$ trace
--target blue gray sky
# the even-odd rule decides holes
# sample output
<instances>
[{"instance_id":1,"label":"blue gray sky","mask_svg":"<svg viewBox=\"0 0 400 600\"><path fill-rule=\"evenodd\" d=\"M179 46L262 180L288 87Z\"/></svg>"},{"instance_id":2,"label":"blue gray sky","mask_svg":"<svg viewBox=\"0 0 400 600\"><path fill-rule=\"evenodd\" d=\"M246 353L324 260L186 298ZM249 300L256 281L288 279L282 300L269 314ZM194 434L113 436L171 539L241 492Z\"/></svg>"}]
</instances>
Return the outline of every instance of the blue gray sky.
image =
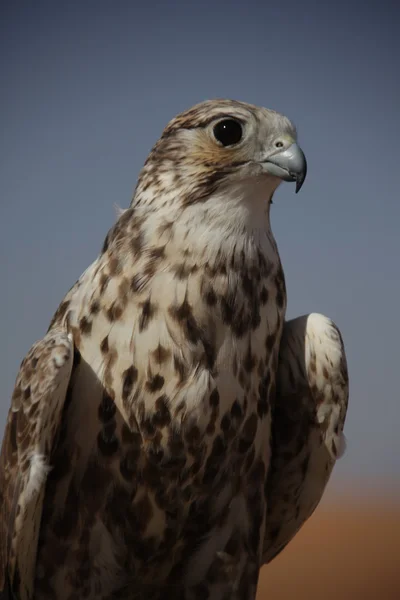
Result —
<instances>
[{"instance_id":1,"label":"blue gray sky","mask_svg":"<svg viewBox=\"0 0 400 600\"><path fill-rule=\"evenodd\" d=\"M400 45L398 33L400 10L393 2L319 2L310 0L278 2L154 2L103 1L67 2L2 0L0 8L0 391L0 431L4 425L18 364L33 342L44 334L53 313L66 291L96 256L115 217L114 205L127 206L145 157L170 117L206 98L228 97L270 107L288 115L297 125L301 144L308 158L309 175L301 193L295 197L292 185L281 185L273 207L273 225L286 274L289 299L288 317L316 310L332 317L341 328L346 345L351 381L351 395L346 429L348 448L335 473L335 482L366 482L376 487L383 480L390 490L400 473L399 321L400 121Z\"/></svg>"}]
</instances>

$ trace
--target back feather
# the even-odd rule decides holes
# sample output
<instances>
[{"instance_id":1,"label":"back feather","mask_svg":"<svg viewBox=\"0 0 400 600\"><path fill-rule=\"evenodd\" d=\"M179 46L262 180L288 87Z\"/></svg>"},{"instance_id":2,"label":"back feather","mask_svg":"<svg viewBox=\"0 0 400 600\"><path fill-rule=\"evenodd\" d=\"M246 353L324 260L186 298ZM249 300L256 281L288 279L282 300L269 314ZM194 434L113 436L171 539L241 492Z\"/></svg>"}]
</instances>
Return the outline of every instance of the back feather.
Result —
<instances>
[{"instance_id":1,"label":"back feather","mask_svg":"<svg viewBox=\"0 0 400 600\"><path fill-rule=\"evenodd\" d=\"M270 471L267 482L267 524L264 544L263 563L269 563L287 544L311 515L319 503L337 458L343 454L345 447L343 429L348 405L348 377L344 346L340 333L331 320L319 314L313 313L285 323L280 349L276 403L273 415L272 436L272 455Z\"/></svg>"},{"instance_id":2,"label":"back feather","mask_svg":"<svg viewBox=\"0 0 400 600\"><path fill-rule=\"evenodd\" d=\"M71 337L61 330L53 330L34 345L22 363L17 377L5 432L0 459L0 599L12 598L12 593L22 600L31 600L33 596L34 573L39 530L42 512L42 507L47 475L51 467L50 458L59 426L73 363L73 343Z\"/></svg>"}]
</instances>

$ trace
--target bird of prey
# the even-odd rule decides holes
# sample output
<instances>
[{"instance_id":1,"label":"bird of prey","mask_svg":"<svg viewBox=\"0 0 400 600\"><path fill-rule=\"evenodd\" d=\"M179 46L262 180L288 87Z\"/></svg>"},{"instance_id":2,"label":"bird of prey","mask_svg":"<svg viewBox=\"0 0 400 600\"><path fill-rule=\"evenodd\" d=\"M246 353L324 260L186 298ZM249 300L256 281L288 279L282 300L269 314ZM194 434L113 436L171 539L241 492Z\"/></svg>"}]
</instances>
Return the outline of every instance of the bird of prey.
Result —
<instances>
[{"instance_id":1,"label":"bird of prey","mask_svg":"<svg viewBox=\"0 0 400 600\"><path fill-rule=\"evenodd\" d=\"M62 300L46 335L34 345L20 366L3 441L0 466L0 596L25 600L127 599L148 600L254 600L260 567L280 552L317 507L340 450L348 396L348 383L345 353L340 333L330 319L315 313L286 322L286 293L284 276L269 217L272 197L281 180L294 181L298 192L306 176L306 161L291 120L274 111L231 100L212 100L197 105L170 121L149 155L138 179L132 202L109 231L99 255Z\"/></svg>"}]
</instances>

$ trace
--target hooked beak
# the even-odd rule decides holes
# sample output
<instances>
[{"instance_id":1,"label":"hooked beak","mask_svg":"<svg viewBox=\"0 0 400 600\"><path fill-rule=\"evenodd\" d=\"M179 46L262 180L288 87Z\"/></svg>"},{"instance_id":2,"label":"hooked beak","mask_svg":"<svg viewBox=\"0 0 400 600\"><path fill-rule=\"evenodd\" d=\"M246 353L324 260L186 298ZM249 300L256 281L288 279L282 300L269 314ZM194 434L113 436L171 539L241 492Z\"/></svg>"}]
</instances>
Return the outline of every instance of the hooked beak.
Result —
<instances>
[{"instance_id":1,"label":"hooked beak","mask_svg":"<svg viewBox=\"0 0 400 600\"><path fill-rule=\"evenodd\" d=\"M296 194L300 191L306 177L307 171L307 164L305 156L303 152L296 142L281 152L274 154L263 162L267 171L272 174L286 181L296 181Z\"/></svg>"}]
</instances>

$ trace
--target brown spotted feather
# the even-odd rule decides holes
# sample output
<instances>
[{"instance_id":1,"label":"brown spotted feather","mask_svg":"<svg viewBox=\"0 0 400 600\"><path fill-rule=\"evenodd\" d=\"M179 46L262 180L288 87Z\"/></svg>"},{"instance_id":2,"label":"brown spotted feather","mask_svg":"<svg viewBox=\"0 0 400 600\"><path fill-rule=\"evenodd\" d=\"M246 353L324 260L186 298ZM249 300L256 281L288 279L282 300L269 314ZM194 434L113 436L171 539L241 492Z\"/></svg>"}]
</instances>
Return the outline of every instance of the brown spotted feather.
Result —
<instances>
[{"instance_id":1,"label":"brown spotted feather","mask_svg":"<svg viewBox=\"0 0 400 600\"><path fill-rule=\"evenodd\" d=\"M17 378L7 422L0 460L0 591L10 584L10 589L22 600L32 597L33 592L36 554L43 500L47 476L51 465L51 453L54 442L58 434L65 397L73 362L73 348L72 337L55 328L42 340L34 345L22 363Z\"/></svg>"},{"instance_id":2,"label":"brown spotted feather","mask_svg":"<svg viewBox=\"0 0 400 600\"><path fill-rule=\"evenodd\" d=\"M266 482L267 503L266 532L264 541L263 562L270 562L287 544L311 515L320 501L337 459L344 450L343 429L348 405L348 374L344 346L340 333L331 320L319 314L314 313L285 322L280 349L276 401L273 411L272 454L270 473Z\"/></svg>"},{"instance_id":3,"label":"brown spotted feather","mask_svg":"<svg viewBox=\"0 0 400 600\"><path fill-rule=\"evenodd\" d=\"M131 206L121 214L105 240L101 253L64 298L51 323L49 332L21 367L2 451L0 590L7 576L23 600L77 599L102 600L166 600L170 598L221 600L254 600L260 565L271 550L270 512L280 501L268 482L272 472L280 491L285 488L276 473L280 468L279 430L273 429L272 463L270 438L278 403L285 400L281 381L277 387L278 358L286 307L285 280L269 220L270 200L280 180L265 169L266 156L296 141L296 129L285 116L235 101L219 100L201 104L172 120L150 154L140 174ZM32 525L21 535L20 507L26 503L26 477L31 449L39 443L47 467L33 514ZM232 117L243 125L243 139L234 148L217 142L213 132L215 122ZM34 403L24 396L28 387L47 371L48 386ZM57 348L67 343L64 361L57 374L51 358L53 338ZM287 542L294 529L284 528L271 542L273 547ZM321 374L331 373L334 366L325 363ZM32 357L40 362L26 374ZM36 427L44 418L50 429ZM309 515L308 501L301 517ZM315 354L318 371L321 355Z\"/></svg>"}]
</instances>

